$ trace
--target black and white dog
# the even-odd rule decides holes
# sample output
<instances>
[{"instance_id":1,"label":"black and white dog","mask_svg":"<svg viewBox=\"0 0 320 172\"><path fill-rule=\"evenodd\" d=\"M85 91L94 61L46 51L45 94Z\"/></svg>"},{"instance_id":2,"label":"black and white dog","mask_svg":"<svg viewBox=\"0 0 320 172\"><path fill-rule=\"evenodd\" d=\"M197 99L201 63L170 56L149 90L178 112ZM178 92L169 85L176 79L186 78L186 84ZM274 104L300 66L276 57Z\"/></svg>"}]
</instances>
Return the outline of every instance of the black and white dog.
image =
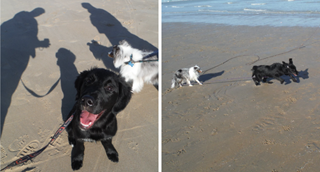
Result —
<instances>
[{"instance_id":1,"label":"black and white dog","mask_svg":"<svg viewBox=\"0 0 320 172\"><path fill-rule=\"evenodd\" d=\"M152 51L142 51L134 48L127 42L124 40L117 45L114 45L113 50L108 53L109 57L114 58L113 62L115 67L120 69L120 75L125 78L126 82L133 81L132 86L132 92L139 92L143 89L144 82L150 83L156 86L158 83L158 56L157 54L150 57L153 53ZM143 59L147 56L150 56L146 59ZM144 60L146 62L140 62Z\"/></svg>"},{"instance_id":2,"label":"black and white dog","mask_svg":"<svg viewBox=\"0 0 320 172\"><path fill-rule=\"evenodd\" d=\"M73 147L71 155L71 165L73 170L77 170L82 167L84 154L84 141L101 141L102 144L109 159L114 162L118 162L118 154L112 143L112 137L117 133L117 122L116 115L126 107L131 98L131 88L124 80L124 79L112 72L104 69L93 68L93 69L84 71L78 76L75 82L75 86L77 91L76 98L76 102L70 113L68 118L72 115L74 115L73 119L70 124L66 128L69 142Z\"/></svg>"},{"instance_id":3,"label":"black and white dog","mask_svg":"<svg viewBox=\"0 0 320 172\"><path fill-rule=\"evenodd\" d=\"M280 77L284 75L290 76L290 77L295 83L298 80L291 75L297 76L298 75L298 71L297 71L292 59L290 57L289 62L290 63L287 63L283 61L281 65L281 63L274 63L271 65L267 65L253 66L252 71L252 78L256 85L260 85L260 81L266 82L267 78L273 78L279 80L282 85L284 81L285 80Z\"/></svg>"},{"instance_id":4,"label":"black and white dog","mask_svg":"<svg viewBox=\"0 0 320 172\"><path fill-rule=\"evenodd\" d=\"M195 81L201 85L203 84L198 80L198 78L202 72L201 68L198 66L196 65L190 68L182 68L176 71L174 75L173 76L171 88L174 88L179 85L179 87L181 87L183 83L187 82L190 85L188 86L192 86L191 81Z\"/></svg>"}]
</instances>

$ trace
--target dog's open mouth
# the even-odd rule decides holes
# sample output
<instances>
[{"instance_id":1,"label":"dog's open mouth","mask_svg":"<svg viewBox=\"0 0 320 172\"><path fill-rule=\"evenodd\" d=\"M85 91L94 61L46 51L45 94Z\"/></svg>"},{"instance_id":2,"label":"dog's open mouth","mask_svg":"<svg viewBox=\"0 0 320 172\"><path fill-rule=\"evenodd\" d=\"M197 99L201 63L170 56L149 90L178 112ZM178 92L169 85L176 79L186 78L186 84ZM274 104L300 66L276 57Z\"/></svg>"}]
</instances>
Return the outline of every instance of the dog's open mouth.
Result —
<instances>
[{"instance_id":1,"label":"dog's open mouth","mask_svg":"<svg viewBox=\"0 0 320 172\"><path fill-rule=\"evenodd\" d=\"M82 110L82 113L80 115L80 128L86 130L92 127L92 126L100 117L105 111L105 110L102 111L98 114L94 114L90 113L86 110Z\"/></svg>"}]
</instances>

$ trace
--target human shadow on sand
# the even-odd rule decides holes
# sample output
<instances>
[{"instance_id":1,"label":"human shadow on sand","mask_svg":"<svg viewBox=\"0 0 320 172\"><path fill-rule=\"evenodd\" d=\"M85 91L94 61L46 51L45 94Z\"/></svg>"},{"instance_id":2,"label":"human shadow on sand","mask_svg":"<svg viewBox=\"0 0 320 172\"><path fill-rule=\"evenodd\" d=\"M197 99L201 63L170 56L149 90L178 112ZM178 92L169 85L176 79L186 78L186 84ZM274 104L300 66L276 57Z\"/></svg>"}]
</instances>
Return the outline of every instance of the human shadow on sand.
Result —
<instances>
[{"instance_id":1,"label":"human shadow on sand","mask_svg":"<svg viewBox=\"0 0 320 172\"><path fill-rule=\"evenodd\" d=\"M221 71L221 72L214 73L204 74L199 76L198 80L202 82L205 82L215 77L221 76L224 72L225 71Z\"/></svg>"},{"instance_id":2,"label":"human shadow on sand","mask_svg":"<svg viewBox=\"0 0 320 172\"><path fill-rule=\"evenodd\" d=\"M90 14L90 18L92 25L96 27L99 33L104 34L108 39L112 45L118 45L120 41L125 40L131 44L133 48L136 48L142 50L148 50L153 51L157 50L157 48L145 40L142 39L128 31L115 17L105 10L94 7L89 3L82 3L82 7L88 10ZM88 43L89 47L96 59L102 60L105 66L110 69L115 69L113 65L113 60L108 57L108 52L112 50L112 47L108 47L101 45L94 41L90 42L92 43Z\"/></svg>"},{"instance_id":3,"label":"human shadow on sand","mask_svg":"<svg viewBox=\"0 0 320 172\"><path fill-rule=\"evenodd\" d=\"M74 84L74 83L76 79L79 74L75 65L74 64L76 57L72 52L64 48L60 48L56 54L57 61L57 65L58 65L60 69L61 87L63 93L63 97L61 103L61 112L63 121L67 120L68 115L72 108L75 102L76 90Z\"/></svg>"},{"instance_id":4,"label":"human shadow on sand","mask_svg":"<svg viewBox=\"0 0 320 172\"><path fill-rule=\"evenodd\" d=\"M37 36L38 32L38 24L35 18L46 12L43 8L36 8L30 12L22 11L16 14L13 18L9 20L4 22L1 26L1 133L0 138L2 134L3 126L7 113L11 103L12 96L16 89L18 85L22 75L26 68L28 64L30 57L35 58L36 56L35 48L46 48L50 46L49 39L45 39L42 41L39 40Z\"/></svg>"}]
</instances>

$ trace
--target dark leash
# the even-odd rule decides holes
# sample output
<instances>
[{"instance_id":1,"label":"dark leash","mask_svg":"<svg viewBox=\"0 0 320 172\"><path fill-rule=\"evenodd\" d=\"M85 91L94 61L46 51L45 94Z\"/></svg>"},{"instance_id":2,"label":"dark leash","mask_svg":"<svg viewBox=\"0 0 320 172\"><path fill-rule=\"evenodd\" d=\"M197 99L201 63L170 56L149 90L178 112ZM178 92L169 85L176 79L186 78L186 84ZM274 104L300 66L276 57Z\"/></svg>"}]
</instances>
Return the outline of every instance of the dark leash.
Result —
<instances>
[{"instance_id":1,"label":"dark leash","mask_svg":"<svg viewBox=\"0 0 320 172\"><path fill-rule=\"evenodd\" d=\"M21 82L25 89L31 94L36 97L40 98L45 96L51 93L55 88L58 84L61 79L60 77L53 85L46 94L42 95L39 95L33 91L25 85L22 79L20 79Z\"/></svg>"},{"instance_id":2,"label":"dark leash","mask_svg":"<svg viewBox=\"0 0 320 172\"><path fill-rule=\"evenodd\" d=\"M130 61L124 63L130 65L132 68L134 64L134 63L138 63L149 62L153 62L158 61L158 59L156 60L143 60L135 61L132 59L132 55L131 53L130 60ZM155 55L158 55L158 51L159 50L155 51L148 55L142 58L145 59L149 58Z\"/></svg>"},{"instance_id":3,"label":"dark leash","mask_svg":"<svg viewBox=\"0 0 320 172\"><path fill-rule=\"evenodd\" d=\"M58 137L65 129L70 123L72 121L74 114L72 114L66 122L59 128L51 139L49 143L39 150L14 161L8 165L4 168L0 170L1 171L8 169L15 166L23 163L34 158L40 154L51 144L55 141Z\"/></svg>"}]
</instances>

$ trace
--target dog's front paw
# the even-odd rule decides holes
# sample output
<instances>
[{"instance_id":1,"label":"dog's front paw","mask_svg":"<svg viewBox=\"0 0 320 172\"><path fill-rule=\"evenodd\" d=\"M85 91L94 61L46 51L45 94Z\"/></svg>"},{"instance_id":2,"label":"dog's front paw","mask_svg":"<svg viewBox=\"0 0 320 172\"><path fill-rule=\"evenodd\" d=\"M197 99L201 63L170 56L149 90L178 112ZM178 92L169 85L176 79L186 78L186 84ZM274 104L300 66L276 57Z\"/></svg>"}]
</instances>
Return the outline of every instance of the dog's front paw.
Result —
<instances>
[{"instance_id":1,"label":"dog's front paw","mask_svg":"<svg viewBox=\"0 0 320 172\"><path fill-rule=\"evenodd\" d=\"M285 81L281 81L281 84L285 83L283 82Z\"/></svg>"},{"instance_id":2,"label":"dog's front paw","mask_svg":"<svg viewBox=\"0 0 320 172\"><path fill-rule=\"evenodd\" d=\"M119 161L118 154L119 153L108 153L107 155L109 159L110 160L114 162L118 162Z\"/></svg>"},{"instance_id":3,"label":"dog's front paw","mask_svg":"<svg viewBox=\"0 0 320 172\"><path fill-rule=\"evenodd\" d=\"M204 85L201 83L199 83L199 85Z\"/></svg>"},{"instance_id":4,"label":"dog's front paw","mask_svg":"<svg viewBox=\"0 0 320 172\"><path fill-rule=\"evenodd\" d=\"M191 87L194 85L189 85Z\"/></svg>"},{"instance_id":5,"label":"dog's front paw","mask_svg":"<svg viewBox=\"0 0 320 172\"><path fill-rule=\"evenodd\" d=\"M295 79L292 79L293 82L298 82L297 79L293 78Z\"/></svg>"},{"instance_id":6,"label":"dog's front paw","mask_svg":"<svg viewBox=\"0 0 320 172\"><path fill-rule=\"evenodd\" d=\"M72 162L72 169L74 170L78 170L82 167L83 161L76 160Z\"/></svg>"}]
</instances>

